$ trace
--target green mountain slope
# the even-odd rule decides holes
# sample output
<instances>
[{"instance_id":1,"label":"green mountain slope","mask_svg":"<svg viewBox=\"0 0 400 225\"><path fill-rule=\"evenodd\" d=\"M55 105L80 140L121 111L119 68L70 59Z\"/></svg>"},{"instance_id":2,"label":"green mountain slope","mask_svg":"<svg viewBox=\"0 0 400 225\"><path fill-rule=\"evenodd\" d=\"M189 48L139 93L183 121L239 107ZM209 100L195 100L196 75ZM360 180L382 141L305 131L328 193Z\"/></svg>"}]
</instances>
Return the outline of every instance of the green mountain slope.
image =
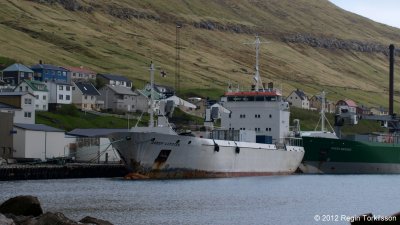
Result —
<instances>
[{"instance_id":1,"label":"green mountain slope","mask_svg":"<svg viewBox=\"0 0 400 225\"><path fill-rule=\"evenodd\" d=\"M195 92L204 95L219 95L226 88L228 82L237 83L244 88L251 83L255 58L253 46L243 43L254 41L255 34L259 34L263 41L270 41L261 47L260 66L263 82L272 82L282 87L285 95L295 88L300 88L313 95L323 89L327 90L329 99L352 98L365 105L380 105L387 106L388 61L386 51L390 42L400 47L400 33L398 29L377 23L357 15L345 11L325 0L218 0L109 0L6 0L0 2L0 56L14 59L25 64L34 64L40 60L58 65L85 66L100 72L120 73L132 78L135 86L141 87L148 78L148 63L153 60L159 68L167 72L167 78L157 77L155 81L173 86L175 81L176 31L176 22L182 23L183 27L179 29L180 39L181 91L187 93ZM395 74L395 90L400 89L400 76ZM400 97L395 97L396 105L400 102Z\"/></svg>"}]
</instances>

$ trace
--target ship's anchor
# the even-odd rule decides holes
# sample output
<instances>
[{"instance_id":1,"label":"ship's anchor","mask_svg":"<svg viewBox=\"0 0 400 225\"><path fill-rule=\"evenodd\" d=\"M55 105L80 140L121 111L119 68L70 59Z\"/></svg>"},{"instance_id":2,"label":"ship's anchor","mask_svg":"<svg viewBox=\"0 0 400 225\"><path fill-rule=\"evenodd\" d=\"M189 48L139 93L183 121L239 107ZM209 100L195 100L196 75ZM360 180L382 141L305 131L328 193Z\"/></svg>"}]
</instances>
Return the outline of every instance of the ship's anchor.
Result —
<instances>
[{"instance_id":1,"label":"ship's anchor","mask_svg":"<svg viewBox=\"0 0 400 225\"><path fill-rule=\"evenodd\" d=\"M214 139L213 138L214 146L214 151L219 152L219 145L216 143Z\"/></svg>"}]
</instances>

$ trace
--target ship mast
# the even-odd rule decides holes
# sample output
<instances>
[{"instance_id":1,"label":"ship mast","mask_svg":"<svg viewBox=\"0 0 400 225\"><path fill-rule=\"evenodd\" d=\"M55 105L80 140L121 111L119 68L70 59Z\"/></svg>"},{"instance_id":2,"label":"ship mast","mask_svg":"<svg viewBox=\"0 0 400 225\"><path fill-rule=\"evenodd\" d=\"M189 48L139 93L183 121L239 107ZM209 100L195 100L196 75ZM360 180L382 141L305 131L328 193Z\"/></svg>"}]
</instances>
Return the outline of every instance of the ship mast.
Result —
<instances>
[{"instance_id":1,"label":"ship mast","mask_svg":"<svg viewBox=\"0 0 400 225\"><path fill-rule=\"evenodd\" d=\"M260 44L265 43L269 43L267 42L261 42L259 37L260 36L256 35L256 40L252 43L244 43L247 44L251 44L255 45L256 53L256 58L255 73L254 80L256 81L255 88L256 91L259 91L260 86L261 88L264 92L264 87L262 84L260 75L259 70L259 58Z\"/></svg>"},{"instance_id":2,"label":"ship mast","mask_svg":"<svg viewBox=\"0 0 400 225\"><path fill-rule=\"evenodd\" d=\"M150 114L149 127L154 127L154 66L153 62L151 62L150 69L150 88L151 86L150 95Z\"/></svg>"},{"instance_id":3,"label":"ship mast","mask_svg":"<svg viewBox=\"0 0 400 225\"><path fill-rule=\"evenodd\" d=\"M255 68L256 72L255 76L256 84L255 89L256 87L256 91L259 91L260 82L261 80L259 72L259 50L261 42L260 42L258 34L256 37L256 41L254 42L256 50L256 63ZM261 85L263 92L264 90L264 88L262 84Z\"/></svg>"}]
</instances>

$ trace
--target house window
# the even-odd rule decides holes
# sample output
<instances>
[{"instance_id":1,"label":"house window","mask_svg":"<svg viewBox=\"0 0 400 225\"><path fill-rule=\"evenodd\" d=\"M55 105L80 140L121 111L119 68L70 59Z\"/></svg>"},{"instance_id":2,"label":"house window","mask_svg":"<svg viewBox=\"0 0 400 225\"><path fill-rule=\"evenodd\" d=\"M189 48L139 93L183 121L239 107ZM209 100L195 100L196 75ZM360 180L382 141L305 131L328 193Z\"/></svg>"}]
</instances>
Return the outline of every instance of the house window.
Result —
<instances>
[{"instance_id":1,"label":"house window","mask_svg":"<svg viewBox=\"0 0 400 225\"><path fill-rule=\"evenodd\" d=\"M28 91L29 90L27 85L25 88L25 91Z\"/></svg>"},{"instance_id":2,"label":"house window","mask_svg":"<svg viewBox=\"0 0 400 225\"><path fill-rule=\"evenodd\" d=\"M70 95L66 95L66 100L70 100Z\"/></svg>"},{"instance_id":3,"label":"house window","mask_svg":"<svg viewBox=\"0 0 400 225\"><path fill-rule=\"evenodd\" d=\"M20 92L22 92L23 88L21 85L19 88Z\"/></svg>"},{"instance_id":4,"label":"house window","mask_svg":"<svg viewBox=\"0 0 400 225\"><path fill-rule=\"evenodd\" d=\"M87 106L87 104L84 104L84 108L88 107Z\"/></svg>"},{"instance_id":5,"label":"house window","mask_svg":"<svg viewBox=\"0 0 400 225\"><path fill-rule=\"evenodd\" d=\"M63 86L61 84L59 87L59 90L63 90Z\"/></svg>"},{"instance_id":6,"label":"house window","mask_svg":"<svg viewBox=\"0 0 400 225\"><path fill-rule=\"evenodd\" d=\"M34 98L39 99L39 96L37 95L34 96L36 97Z\"/></svg>"},{"instance_id":7,"label":"house window","mask_svg":"<svg viewBox=\"0 0 400 225\"><path fill-rule=\"evenodd\" d=\"M32 104L32 99L25 98L24 103L27 104Z\"/></svg>"},{"instance_id":8,"label":"house window","mask_svg":"<svg viewBox=\"0 0 400 225\"><path fill-rule=\"evenodd\" d=\"M32 114L31 116L31 112L24 112L24 117L27 118L31 118Z\"/></svg>"},{"instance_id":9,"label":"house window","mask_svg":"<svg viewBox=\"0 0 400 225\"><path fill-rule=\"evenodd\" d=\"M57 75L60 76L61 76L61 71L57 71Z\"/></svg>"},{"instance_id":10,"label":"house window","mask_svg":"<svg viewBox=\"0 0 400 225\"><path fill-rule=\"evenodd\" d=\"M66 91L70 91L70 86L66 86Z\"/></svg>"},{"instance_id":11,"label":"house window","mask_svg":"<svg viewBox=\"0 0 400 225\"><path fill-rule=\"evenodd\" d=\"M43 109L46 110L47 108L47 106L45 105L43 105Z\"/></svg>"},{"instance_id":12,"label":"house window","mask_svg":"<svg viewBox=\"0 0 400 225\"><path fill-rule=\"evenodd\" d=\"M63 100L63 95L61 94L59 94L59 100Z\"/></svg>"},{"instance_id":13,"label":"house window","mask_svg":"<svg viewBox=\"0 0 400 225\"><path fill-rule=\"evenodd\" d=\"M85 94L84 99L87 100L87 96Z\"/></svg>"},{"instance_id":14,"label":"house window","mask_svg":"<svg viewBox=\"0 0 400 225\"><path fill-rule=\"evenodd\" d=\"M75 91L75 87L73 85L72 90Z\"/></svg>"},{"instance_id":15,"label":"house window","mask_svg":"<svg viewBox=\"0 0 400 225\"><path fill-rule=\"evenodd\" d=\"M39 109L39 105L37 104L35 105L36 109Z\"/></svg>"},{"instance_id":16,"label":"house window","mask_svg":"<svg viewBox=\"0 0 400 225\"><path fill-rule=\"evenodd\" d=\"M66 76L66 72L63 72L63 76L65 77Z\"/></svg>"},{"instance_id":17,"label":"house window","mask_svg":"<svg viewBox=\"0 0 400 225\"><path fill-rule=\"evenodd\" d=\"M43 100L46 100L46 95L43 95Z\"/></svg>"},{"instance_id":18,"label":"house window","mask_svg":"<svg viewBox=\"0 0 400 225\"><path fill-rule=\"evenodd\" d=\"M91 100L95 99L94 98L94 96L91 96Z\"/></svg>"}]
</instances>

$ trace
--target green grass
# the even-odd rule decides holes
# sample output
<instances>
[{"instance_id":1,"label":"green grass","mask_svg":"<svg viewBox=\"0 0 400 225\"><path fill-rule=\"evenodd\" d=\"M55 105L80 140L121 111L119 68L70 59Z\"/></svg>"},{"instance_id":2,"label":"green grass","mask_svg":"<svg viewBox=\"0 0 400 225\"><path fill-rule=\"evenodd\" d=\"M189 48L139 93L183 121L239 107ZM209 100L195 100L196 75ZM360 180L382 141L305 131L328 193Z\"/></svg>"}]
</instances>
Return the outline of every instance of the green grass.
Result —
<instances>
[{"instance_id":1,"label":"green grass","mask_svg":"<svg viewBox=\"0 0 400 225\"><path fill-rule=\"evenodd\" d=\"M296 108L292 106L291 111L291 124L294 119L300 119L301 131L310 131L315 130L318 123L320 117L319 112ZM357 125L347 125L343 126L342 131L343 134L356 134L374 132L383 132L388 130L381 127L379 122L376 121L360 120ZM334 126L334 114L327 113L326 116L328 120L332 127ZM320 130L320 122L318 128ZM328 128L329 125L327 123L326 126Z\"/></svg>"},{"instance_id":2,"label":"green grass","mask_svg":"<svg viewBox=\"0 0 400 225\"><path fill-rule=\"evenodd\" d=\"M128 120L126 119L117 118L112 116L99 116L88 113L78 112L74 115L67 115L58 113L50 112L36 112L36 124L45 124L50 126L55 127L68 131L70 131L76 128L128 128ZM129 124L129 128L135 125L137 121L136 119L130 119ZM148 119L148 117L144 117L143 121L138 124L145 125Z\"/></svg>"}]
</instances>

